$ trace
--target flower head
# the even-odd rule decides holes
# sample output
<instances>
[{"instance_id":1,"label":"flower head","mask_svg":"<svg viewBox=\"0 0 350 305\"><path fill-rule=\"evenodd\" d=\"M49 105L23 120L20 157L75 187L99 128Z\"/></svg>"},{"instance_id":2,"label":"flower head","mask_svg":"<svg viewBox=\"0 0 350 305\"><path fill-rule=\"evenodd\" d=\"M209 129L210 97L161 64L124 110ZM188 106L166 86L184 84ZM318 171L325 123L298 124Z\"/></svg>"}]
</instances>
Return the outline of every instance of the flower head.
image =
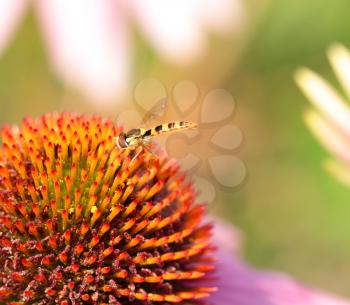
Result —
<instances>
[{"instance_id":1,"label":"flower head","mask_svg":"<svg viewBox=\"0 0 350 305\"><path fill-rule=\"evenodd\" d=\"M13 305L24 304L156 304L175 303L207 297L213 290L211 282L200 285L213 268L209 240L211 225L202 225L203 206L194 204L195 196L191 185L179 171L176 163L164 156L157 158L144 150L118 149L115 139L122 130L107 119L65 113L61 114L47 114L36 120L27 117L19 127L5 126L2 131L2 144L0 152L0 302Z\"/></svg>"}]
</instances>

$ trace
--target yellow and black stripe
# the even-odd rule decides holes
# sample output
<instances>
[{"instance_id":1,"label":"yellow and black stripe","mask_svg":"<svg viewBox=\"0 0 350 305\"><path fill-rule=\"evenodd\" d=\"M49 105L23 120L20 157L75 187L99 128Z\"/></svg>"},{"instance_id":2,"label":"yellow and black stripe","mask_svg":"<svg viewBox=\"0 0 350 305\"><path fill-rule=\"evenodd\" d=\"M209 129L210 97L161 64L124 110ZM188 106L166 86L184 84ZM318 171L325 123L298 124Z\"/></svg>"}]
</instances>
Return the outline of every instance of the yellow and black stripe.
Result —
<instances>
[{"instance_id":1,"label":"yellow and black stripe","mask_svg":"<svg viewBox=\"0 0 350 305\"><path fill-rule=\"evenodd\" d=\"M178 131L182 130L183 129L192 129L197 127L197 124L194 123L189 121L173 121L175 122L171 122L164 124L158 125L152 128L145 130L141 130L142 134L141 132L142 137L151 137L156 136L162 134Z\"/></svg>"}]
</instances>

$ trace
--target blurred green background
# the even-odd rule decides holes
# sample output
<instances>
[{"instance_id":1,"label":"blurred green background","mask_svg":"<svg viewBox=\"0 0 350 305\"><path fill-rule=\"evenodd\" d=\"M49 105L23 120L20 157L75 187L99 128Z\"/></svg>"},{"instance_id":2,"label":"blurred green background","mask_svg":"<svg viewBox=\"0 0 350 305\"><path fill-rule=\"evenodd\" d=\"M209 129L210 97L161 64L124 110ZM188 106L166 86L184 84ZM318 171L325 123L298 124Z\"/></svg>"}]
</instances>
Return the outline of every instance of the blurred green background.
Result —
<instances>
[{"instance_id":1,"label":"blurred green background","mask_svg":"<svg viewBox=\"0 0 350 305\"><path fill-rule=\"evenodd\" d=\"M223 68L216 77L198 67L191 68L191 76L187 70L179 70L160 61L143 40L139 38L135 70L136 80L155 75L161 79L182 78L193 78L207 86L213 85L228 89L233 93L238 104L233 123L244 131L245 141L238 154L248 167L248 176L244 184L231 193L220 194L214 210L239 227L244 232L245 240L244 254L250 263L259 267L284 271L307 283L329 290L350 296L348 277L350 273L350 190L341 185L323 170L322 163L328 155L312 137L302 121L302 113L309 104L293 82L293 73L300 65L311 67L336 85L335 79L328 62L325 53L331 43L337 41L350 47L350 23L348 17L350 2L346 0L293 0L251 1L248 4L248 18L244 37L238 40L213 41L214 45L208 56L214 67L217 63L216 58L219 49L226 61L220 63ZM64 87L52 74L34 14L30 13L21 27L10 47L0 60L0 123L15 123L27 115L37 116L45 112L59 110L73 110L81 112L107 112L89 105L78 94Z\"/></svg>"},{"instance_id":2,"label":"blurred green background","mask_svg":"<svg viewBox=\"0 0 350 305\"><path fill-rule=\"evenodd\" d=\"M350 47L350 24L346 15L350 8L350 1L338 0L332 2L315 0L307 1L298 0L292 1L277 0L271 2L258 22L252 37L238 67L232 74L226 84L231 84L239 105L239 113L236 118L246 137L246 146L243 150L243 158L248 165L249 176L245 185L228 199L231 210L231 218L242 227L246 235L247 258L256 265L286 271L306 282L350 296L348 278L350 267L349 261L350 249L350 204L350 190L338 183L323 170L322 162L329 156L312 137L302 121L302 113L309 105L293 81L293 73L298 66L307 66L318 72L336 86L336 82L326 57L326 50L332 42L340 42Z\"/></svg>"}]
</instances>

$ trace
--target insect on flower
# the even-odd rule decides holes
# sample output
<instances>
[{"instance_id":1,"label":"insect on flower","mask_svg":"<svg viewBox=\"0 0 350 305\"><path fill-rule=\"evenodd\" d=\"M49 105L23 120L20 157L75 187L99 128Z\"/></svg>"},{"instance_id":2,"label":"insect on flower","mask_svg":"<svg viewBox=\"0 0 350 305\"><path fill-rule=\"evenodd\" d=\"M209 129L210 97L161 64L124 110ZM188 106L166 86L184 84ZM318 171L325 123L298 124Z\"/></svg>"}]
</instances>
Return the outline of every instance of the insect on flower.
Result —
<instances>
[{"instance_id":1,"label":"insect on flower","mask_svg":"<svg viewBox=\"0 0 350 305\"><path fill-rule=\"evenodd\" d=\"M132 129L127 132L122 132L116 139L117 146L121 149L128 148L137 149L135 148L141 147L149 151L153 151L151 149L150 141L153 137L167 134L183 130L197 128L197 124L193 122L189 121L175 121L167 123L158 125L148 129L144 128L136 128ZM166 100L161 100L158 104L149 111L144 118L143 121L146 122L152 119L157 116L160 111L164 111L166 104Z\"/></svg>"},{"instance_id":2,"label":"insect on flower","mask_svg":"<svg viewBox=\"0 0 350 305\"><path fill-rule=\"evenodd\" d=\"M191 183L175 164L170 166L171 159L165 155L163 162L149 162L150 154L145 150L135 163L131 163L136 151L125 149L121 153L114 140L123 131L111 119L94 116L90 117L72 113L46 114L39 118L25 118L19 127L4 126L0 132L0 305L71 305L94 304L135 305L196 304L197 300L206 298L217 290L212 271L217 270L214 263L215 249L211 237L212 225L204 221L205 205L196 203L196 194ZM58 148L55 152L55 142Z\"/></svg>"}]
</instances>

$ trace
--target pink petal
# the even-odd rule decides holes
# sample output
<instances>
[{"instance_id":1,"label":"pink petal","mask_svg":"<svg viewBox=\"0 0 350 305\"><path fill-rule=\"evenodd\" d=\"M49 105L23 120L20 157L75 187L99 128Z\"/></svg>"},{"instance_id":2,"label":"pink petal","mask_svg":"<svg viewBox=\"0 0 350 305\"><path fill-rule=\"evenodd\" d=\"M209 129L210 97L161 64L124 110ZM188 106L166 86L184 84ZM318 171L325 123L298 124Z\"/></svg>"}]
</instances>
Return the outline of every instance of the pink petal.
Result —
<instances>
[{"instance_id":1,"label":"pink petal","mask_svg":"<svg viewBox=\"0 0 350 305\"><path fill-rule=\"evenodd\" d=\"M208 29L217 33L222 33L224 34L229 32L232 30L239 30L245 18L245 6L244 1L240 0L201 0L198 4L197 8L198 14L203 23Z\"/></svg>"},{"instance_id":2,"label":"pink petal","mask_svg":"<svg viewBox=\"0 0 350 305\"><path fill-rule=\"evenodd\" d=\"M57 74L66 82L80 90L84 95L100 105L113 102L125 92L130 79L130 53L128 37L123 15L116 1L110 0L101 1L95 0L42 0L35 3L51 59Z\"/></svg>"},{"instance_id":3,"label":"pink petal","mask_svg":"<svg viewBox=\"0 0 350 305\"><path fill-rule=\"evenodd\" d=\"M211 222L214 224L213 237L214 242L221 248L233 253L237 254L241 252L242 246L242 241L243 239L242 234L239 230L229 223L221 219L217 218L213 216L211 216L205 220Z\"/></svg>"},{"instance_id":4,"label":"pink petal","mask_svg":"<svg viewBox=\"0 0 350 305\"><path fill-rule=\"evenodd\" d=\"M186 64L196 59L202 52L205 45L205 39L204 34L198 21L196 10L198 8L196 0L179 1L173 0L165 0L161 1L153 0L133 0L128 2L133 13L137 19L144 34L150 41L153 47L166 59L177 64Z\"/></svg>"},{"instance_id":5,"label":"pink petal","mask_svg":"<svg viewBox=\"0 0 350 305\"><path fill-rule=\"evenodd\" d=\"M233 28L238 28L244 18L244 6L242 0L189 0L185 1L167 0L160 1L152 0L133 0L128 2L135 16L139 23L144 34L150 41L154 48L166 59L176 64L187 64L197 59L201 56L207 43L205 35L207 30L217 33L227 33Z\"/></svg>"},{"instance_id":6,"label":"pink petal","mask_svg":"<svg viewBox=\"0 0 350 305\"><path fill-rule=\"evenodd\" d=\"M218 260L216 274L218 278L217 286L219 290L211 295L207 300L209 304L232 305L304 305L349 305L350 301L318 291L300 284L295 281L286 275L278 273L255 270L244 263L236 256L234 256L221 245L217 254Z\"/></svg>"},{"instance_id":7,"label":"pink petal","mask_svg":"<svg viewBox=\"0 0 350 305\"><path fill-rule=\"evenodd\" d=\"M9 43L13 35L20 23L23 18L25 11L27 7L27 0L2 0L0 3L0 54L5 50Z\"/></svg>"}]
</instances>

